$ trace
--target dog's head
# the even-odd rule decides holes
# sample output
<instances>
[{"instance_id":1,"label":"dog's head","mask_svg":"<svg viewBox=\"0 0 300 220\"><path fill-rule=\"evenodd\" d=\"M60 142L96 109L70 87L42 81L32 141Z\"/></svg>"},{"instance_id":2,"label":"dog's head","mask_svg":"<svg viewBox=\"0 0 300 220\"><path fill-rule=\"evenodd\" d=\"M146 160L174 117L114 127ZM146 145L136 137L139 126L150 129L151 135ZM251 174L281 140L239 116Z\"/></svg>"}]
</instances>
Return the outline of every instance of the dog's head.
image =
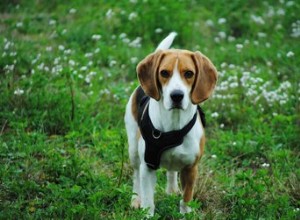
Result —
<instances>
[{"instance_id":1,"label":"dog's head","mask_svg":"<svg viewBox=\"0 0 300 220\"><path fill-rule=\"evenodd\" d=\"M189 103L198 104L209 98L215 86L217 79L217 73L216 69L210 60L200 52L193 52L185 50L172 50L158 51L149 55L138 64L137 69L137 74L141 85L146 94L158 101L161 100L165 108L169 110L176 108L186 110L189 104Z\"/></svg>"}]
</instances>

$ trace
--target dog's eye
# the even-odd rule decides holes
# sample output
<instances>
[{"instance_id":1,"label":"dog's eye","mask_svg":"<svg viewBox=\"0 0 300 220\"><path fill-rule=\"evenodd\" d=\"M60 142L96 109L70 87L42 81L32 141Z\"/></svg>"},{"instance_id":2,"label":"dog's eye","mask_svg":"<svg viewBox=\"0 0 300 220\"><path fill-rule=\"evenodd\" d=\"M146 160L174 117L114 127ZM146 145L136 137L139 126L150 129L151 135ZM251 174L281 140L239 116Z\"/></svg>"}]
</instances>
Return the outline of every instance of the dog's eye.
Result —
<instances>
[{"instance_id":1,"label":"dog's eye","mask_svg":"<svg viewBox=\"0 0 300 220\"><path fill-rule=\"evenodd\" d=\"M169 72L166 70L162 70L160 73L162 77L167 78L170 76Z\"/></svg>"},{"instance_id":2,"label":"dog's eye","mask_svg":"<svg viewBox=\"0 0 300 220\"><path fill-rule=\"evenodd\" d=\"M191 71L186 71L184 74L185 78L187 78L188 79L193 77L194 73Z\"/></svg>"}]
</instances>

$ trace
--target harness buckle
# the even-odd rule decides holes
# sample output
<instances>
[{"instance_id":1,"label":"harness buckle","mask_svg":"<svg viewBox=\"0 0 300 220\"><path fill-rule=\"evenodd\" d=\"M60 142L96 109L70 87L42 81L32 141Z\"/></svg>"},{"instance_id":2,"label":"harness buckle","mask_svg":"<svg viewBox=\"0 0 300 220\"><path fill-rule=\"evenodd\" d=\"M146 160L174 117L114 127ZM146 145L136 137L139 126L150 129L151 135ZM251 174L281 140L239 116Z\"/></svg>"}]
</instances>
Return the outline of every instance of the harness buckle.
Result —
<instances>
[{"instance_id":1,"label":"harness buckle","mask_svg":"<svg viewBox=\"0 0 300 220\"><path fill-rule=\"evenodd\" d=\"M161 132L161 131L154 129L152 131L152 135L154 139L159 139L160 138L162 133Z\"/></svg>"}]
</instances>

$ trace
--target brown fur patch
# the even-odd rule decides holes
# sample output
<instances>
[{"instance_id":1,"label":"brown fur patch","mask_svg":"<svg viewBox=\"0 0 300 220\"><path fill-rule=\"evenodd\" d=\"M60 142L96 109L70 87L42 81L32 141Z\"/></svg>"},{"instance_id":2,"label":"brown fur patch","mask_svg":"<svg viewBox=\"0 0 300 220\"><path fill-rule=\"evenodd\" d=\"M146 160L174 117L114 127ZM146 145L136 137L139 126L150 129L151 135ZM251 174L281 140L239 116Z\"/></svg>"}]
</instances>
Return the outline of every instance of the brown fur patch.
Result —
<instances>
[{"instance_id":1,"label":"brown fur patch","mask_svg":"<svg viewBox=\"0 0 300 220\"><path fill-rule=\"evenodd\" d=\"M137 95L137 90L135 90L132 97L132 102L131 109L133 116L136 122L137 120L138 122L138 110Z\"/></svg>"}]
</instances>

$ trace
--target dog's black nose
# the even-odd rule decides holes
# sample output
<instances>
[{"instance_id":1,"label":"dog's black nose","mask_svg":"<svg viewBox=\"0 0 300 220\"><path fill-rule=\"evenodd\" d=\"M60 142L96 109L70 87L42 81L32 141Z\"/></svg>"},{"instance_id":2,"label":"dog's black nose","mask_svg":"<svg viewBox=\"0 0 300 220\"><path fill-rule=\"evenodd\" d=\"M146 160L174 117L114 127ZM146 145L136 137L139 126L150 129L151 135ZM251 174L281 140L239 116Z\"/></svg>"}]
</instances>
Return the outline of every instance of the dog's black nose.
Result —
<instances>
[{"instance_id":1,"label":"dog's black nose","mask_svg":"<svg viewBox=\"0 0 300 220\"><path fill-rule=\"evenodd\" d=\"M180 90L175 90L170 94L172 101L173 99L173 102L177 104L181 102L184 96L184 93Z\"/></svg>"}]
</instances>

